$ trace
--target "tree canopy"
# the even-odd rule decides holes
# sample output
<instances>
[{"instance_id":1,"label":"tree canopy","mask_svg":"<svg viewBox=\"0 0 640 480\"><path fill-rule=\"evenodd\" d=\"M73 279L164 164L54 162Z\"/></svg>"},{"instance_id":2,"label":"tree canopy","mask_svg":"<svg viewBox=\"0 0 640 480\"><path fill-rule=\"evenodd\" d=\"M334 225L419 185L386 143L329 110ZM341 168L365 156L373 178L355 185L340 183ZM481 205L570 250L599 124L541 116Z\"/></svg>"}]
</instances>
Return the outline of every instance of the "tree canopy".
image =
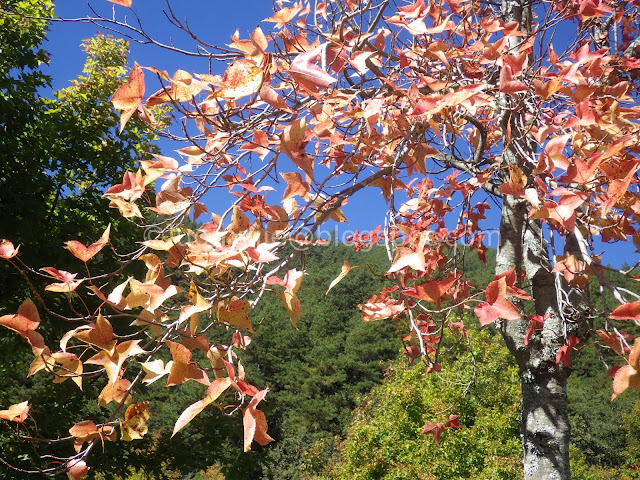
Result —
<instances>
[{"instance_id":1,"label":"tree canopy","mask_svg":"<svg viewBox=\"0 0 640 480\"><path fill-rule=\"evenodd\" d=\"M42 289L48 282L43 278L52 271L51 266L73 259L72 255L60 248L70 237L82 239L101 233L109 226L118 237L117 244L130 247L144 238L142 231L115 212L108 209L101 194L141 158L150 158L157 148L152 142L157 138L153 130L141 122L133 122L118 136L118 116L111 106L110 97L126 76L129 42L105 34L86 39L78 47L78 54L87 53L83 72L71 81L71 86L55 91L51 90L51 80L45 72L51 57L43 46L49 22L45 19L53 14L53 3L48 1L27 2L9 1L0 3L0 130L0 235L31 246L20 261L47 269L30 276L31 288ZM44 378L26 378L30 362L30 347L5 329L0 338L0 357L11 360L0 365L0 402L7 405L13 397L27 395L46 412L54 408L58 414L43 419L39 426L57 432L68 430L66 424L80 411L86 411L86 399L76 398L63 388L54 393ZM15 311L29 293L29 286L15 269L4 263L0 267L0 313ZM42 330L49 335L61 335L69 329L68 317L73 315L73 307L60 295L50 303L62 316L50 316ZM19 445L6 435L1 435L0 443L4 456L13 458L23 456L30 451L27 444ZM108 255L99 260L103 269L117 268L118 262ZM0 478L17 478L21 473L9 471L3 463L0 467ZM158 109L157 118L161 123L165 115Z\"/></svg>"},{"instance_id":2,"label":"tree canopy","mask_svg":"<svg viewBox=\"0 0 640 480\"><path fill-rule=\"evenodd\" d=\"M620 1L523 0L395 3L388 0L330 0L323 2L275 2L275 11L248 35L235 33L227 46L212 46L167 9L168 20L200 43L194 51L181 52L208 60L209 71L167 73L159 65L136 65L110 100L120 113L121 129L133 120L155 125L152 108L170 104L182 130L181 160L156 154L103 193L114 209L144 228L149 211L155 213L155 237L136 250L118 248L116 236L107 229L79 242L70 238L65 247L82 263L80 278L59 266L45 270L52 282L44 289L68 297L75 326L56 345L39 334L40 314L57 315L43 295L24 300L16 313L0 317L0 323L24 338L36 356L29 372L53 371L55 382L100 382L99 404L111 413L70 425L76 454L42 466L45 474L67 473L72 480L86 475L88 453L119 435L125 441L145 436L150 409L139 388L162 378L171 389L188 381L200 384L201 396L176 419L174 435L207 407L242 416L245 452L272 441L263 407L269 388L252 384L239 354L267 320L254 317L264 296L279 298L294 328L301 327L303 314L298 294L306 272L293 264L298 247L323 244L316 235L326 222L347 222L342 206L365 190L378 190L388 204L377 227L350 238L358 250L383 241L389 260L382 275L389 282L373 298L357 300L365 322L387 320L399 328L407 357L423 362L428 373L447 368L446 345L467 335L466 322L496 326L518 365L522 393L521 412L524 477L570 479L567 383L572 359L587 343L598 342L614 355L612 400L630 387L640 388L640 342L632 328L640 319L640 297L613 277L599 256L601 242L638 245L638 67L638 5ZM484 262L492 228L499 232L495 269L485 285L474 285L461 275L471 253ZM31 436L30 404L25 400L0 413L21 435ZM90 19L149 42L141 25L129 24L118 6L115 16ZM19 259L29 247L7 239L0 242L0 256L29 277ZM427 420L422 431L436 439L458 425L457 414ZM95 262L110 244L121 262L117 271L102 273ZM329 292L359 265L345 261L340 274L327 286ZM125 273L144 262L146 274ZM635 283L635 272L630 269L618 272ZM590 293L596 287L603 303L592 301ZM131 1L111 0L122 7L135 7ZM146 86L156 83L161 87L150 95Z\"/></svg>"},{"instance_id":3,"label":"tree canopy","mask_svg":"<svg viewBox=\"0 0 640 480\"><path fill-rule=\"evenodd\" d=\"M340 455L342 461L336 465L332 478L362 480L381 479L458 479L465 478L522 479L521 446L517 413L520 406L520 392L517 386L517 370L505 347L493 339L484 331L473 337L470 349L465 342L451 348L451 369L436 375L427 374L424 364L411 368L401 363L394 366L390 378L371 392L355 412L354 420ZM460 430L443 433L436 444L431 436L426 436L420 432L421 426L442 411L457 413Z\"/></svg>"}]
</instances>

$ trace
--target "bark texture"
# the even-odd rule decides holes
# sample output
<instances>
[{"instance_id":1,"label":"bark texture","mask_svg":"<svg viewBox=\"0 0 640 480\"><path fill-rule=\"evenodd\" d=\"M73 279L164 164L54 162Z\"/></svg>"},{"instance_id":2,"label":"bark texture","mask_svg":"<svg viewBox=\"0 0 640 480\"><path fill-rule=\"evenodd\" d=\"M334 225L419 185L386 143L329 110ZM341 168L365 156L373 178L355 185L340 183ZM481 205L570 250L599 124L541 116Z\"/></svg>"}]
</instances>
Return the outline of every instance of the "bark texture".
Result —
<instances>
[{"instance_id":1,"label":"bark texture","mask_svg":"<svg viewBox=\"0 0 640 480\"><path fill-rule=\"evenodd\" d=\"M534 480L570 480L569 449L570 427L567 410L566 382L570 369L556 363L556 353L566 342L566 332L563 315L560 309L558 288L562 288L551 273L546 245L539 224L526 218L526 206L521 200L506 196L503 204L501 228L501 239L498 252L497 273L509 270L514 267L525 272L534 297L535 315L549 315L539 338L534 338L526 346L523 341L530 322L526 318L500 323L502 333L508 347L518 362L522 389L522 427L524 478Z\"/></svg>"},{"instance_id":2,"label":"bark texture","mask_svg":"<svg viewBox=\"0 0 640 480\"><path fill-rule=\"evenodd\" d=\"M564 286L551 270L549 251L539 221L528 218L528 204L524 199L504 195L502 208L496 274L515 268L519 279L522 273L527 274L521 287L529 287L534 300L534 311L527 305L519 305L528 315L548 316L541 333L525 345L525 336L530 324L528 318L498 322L508 348L518 361L522 390L522 429L524 478L528 480L570 480L569 448L570 428L567 411L566 382L570 369L556 363L556 353L567 342L568 332L563 310L565 306ZM505 94L501 99L502 107L502 129L506 138L502 159L504 168L512 164L529 174L535 165L535 145L529 140L523 124L525 106ZM521 0L502 0L502 14L505 22L519 22L521 32L531 31L531 10L529 4ZM519 39L511 36L512 48L517 51Z\"/></svg>"},{"instance_id":3,"label":"bark texture","mask_svg":"<svg viewBox=\"0 0 640 480\"><path fill-rule=\"evenodd\" d=\"M545 322L541 337L533 339L527 346L523 342L529 323L527 319L503 322L502 332L512 353L517 358L522 388L522 427L524 479L570 480L569 450L570 428L567 411L566 381L570 369L556 363L556 353L566 342L565 326L558 300L558 286L550 269L546 247L539 225L526 219L526 213L518 201L505 199L503 210L504 234L499 255L499 269L504 270L520 263L531 285L536 315L551 315ZM513 230L514 217L520 219L514 223L523 228ZM512 243L520 244L515 249Z\"/></svg>"}]
</instances>

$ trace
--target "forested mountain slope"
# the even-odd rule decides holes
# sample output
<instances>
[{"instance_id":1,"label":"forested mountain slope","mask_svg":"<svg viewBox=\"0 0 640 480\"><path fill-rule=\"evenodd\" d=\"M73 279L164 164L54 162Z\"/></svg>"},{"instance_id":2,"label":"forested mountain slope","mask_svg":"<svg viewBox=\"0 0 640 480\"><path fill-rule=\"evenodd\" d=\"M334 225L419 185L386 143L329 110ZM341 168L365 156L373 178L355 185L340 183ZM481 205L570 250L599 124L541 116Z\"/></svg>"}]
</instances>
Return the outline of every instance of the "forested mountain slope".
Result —
<instances>
[{"instance_id":1,"label":"forested mountain slope","mask_svg":"<svg viewBox=\"0 0 640 480\"><path fill-rule=\"evenodd\" d=\"M149 387L145 395L161 408L152 411L151 426L161 433L130 443L106 444L106 453L92 457L98 479L175 479L201 471L195 478L210 480L349 478L356 470L362 479L404 478L420 470L434 475L423 478L470 478L479 473L502 472L498 478L519 478L518 390L515 367L504 350L493 344L489 327L469 350L462 341L450 353L458 360L448 362L442 374L425 374L421 365L408 366L396 327L391 321L363 322L357 306L386 285L382 273L389 267L385 248L379 244L366 251L356 253L350 245L335 244L299 251L292 266L307 271L299 291L303 315L294 329L278 295L268 291L251 318L257 329L241 359L247 366L247 375L258 387L271 389L262 407L269 423L269 433L276 441L251 453L242 453L243 431L237 415L225 416L216 409L206 409L176 436L170 440L174 422L182 410L202 396L202 386L192 381L179 390L167 389L161 380ZM607 358L606 352L592 348L587 359L576 364L570 380L572 424L574 431L575 478L589 480L604 474L613 479L633 478L634 472L625 466L640 458L640 432L637 413L640 409L636 391L625 392L611 404L607 401L612 391L605 367L599 368L593 357ZM429 401L461 415L463 430L447 432L441 440L456 447L442 449L420 431L433 407L421 410ZM466 252L464 277L482 286L490 280L494 251L487 252L488 266L479 261L475 252ZM327 288L340 272L344 260L358 266L325 296ZM59 395L62 390L77 403L83 397L72 385L62 384L51 389L51 395ZM90 393L86 398L86 412L97 409ZM459 379L478 381L466 390ZM456 458L462 463L447 471L447 464ZM471 314L466 320L471 329L478 321ZM399 414L407 407L416 413L407 417ZM473 363L470 355L484 358ZM429 460L432 471L422 464ZM215 345L215 333L209 340Z\"/></svg>"}]
</instances>

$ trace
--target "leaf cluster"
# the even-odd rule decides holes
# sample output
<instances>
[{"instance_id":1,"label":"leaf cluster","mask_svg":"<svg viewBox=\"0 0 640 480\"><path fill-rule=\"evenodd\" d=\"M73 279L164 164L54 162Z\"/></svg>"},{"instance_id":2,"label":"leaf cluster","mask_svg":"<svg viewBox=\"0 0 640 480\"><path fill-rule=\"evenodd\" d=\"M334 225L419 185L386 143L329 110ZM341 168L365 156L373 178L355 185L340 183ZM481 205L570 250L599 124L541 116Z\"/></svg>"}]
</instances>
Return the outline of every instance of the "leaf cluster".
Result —
<instances>
[{"instance_id":1,"label":"leaf cluster","mask_svg":"<svg viewBox=\"0 0 640 480\"><path fill-rule=\"evenodd\" d=\"M8 1L0 3L0 166L0 237L13 239L17 244L30 245L24 252L24 260L37 267L73 263L73 257L61 247L64 241L74 238L86 242L111 224L115 234L114 244L126 251L132 249L136 241L142 239L142 230L111 212L101 197L105 189L121 178L123 171L155 151L156 134L138 122L132 122L127 130L116 136L118 118L108 101L124 76L129 47L126 41L103 35L84 40L82 46L87 56L83 72L68 87L55 92L50 92L50 78L43 72L50 56L42 46L49 24L42 18L53 16L53 1ZM52 386L43 378L36 376L25 380L31 354L23 341L4 330L0 335L0 357L16 359L10 363L3 362L0 380L0 402L5 406L11 398L31 397L36 403L34 411L41 419L38 427L65 437L79 412L89 415L96 412L95 404L66 384ZM4 262L0 267L0 315L14 311L28 293L23 279ZM3 457L19 459L36 447L14 442L4 435L0 439ZM70 296L44 293L51 305L61 313L73 310ZM47 335L61 335L70 325L54 317L40 329ZM113 269L119 264L108 256L100 254L96 258L97 268ZM18 478L22 475L0 465L0 478ZM33 285L41 289L45 282L43 276L31 271ZM90 386L83 393L96 396L99 392ZM51 453L61 453L54 444ZM21 467L31 468L29 464L22 462Z\"/></svg>"}]
</instances>

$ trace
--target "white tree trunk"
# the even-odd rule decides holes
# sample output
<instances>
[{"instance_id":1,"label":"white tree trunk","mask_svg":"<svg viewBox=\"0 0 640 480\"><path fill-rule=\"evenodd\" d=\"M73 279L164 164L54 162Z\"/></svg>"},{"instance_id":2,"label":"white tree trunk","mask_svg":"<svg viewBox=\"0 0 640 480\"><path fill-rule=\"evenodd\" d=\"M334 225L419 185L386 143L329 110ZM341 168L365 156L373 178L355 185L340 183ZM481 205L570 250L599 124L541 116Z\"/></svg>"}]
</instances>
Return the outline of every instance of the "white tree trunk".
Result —
<instances>
[{"instance_id":1,"label":"white tree trunk","mask_svg":"<svg viewBox=\"0 0 640 480\"><path fill-rule=\"evenodd\" d=\"M530 480L570 480L569 450L570 430L567 408L566 381L570 370L562 364L556 365L557 350L566 343L566 330L558 302L558 286L550 269L547 248L538 222L527 219L526 202L507 195L503 200L503 206L500 232L501 236L497 259L496 273L507 271L516 266L517 272L526 272L526 283L530 283L535 305L535 315L551 315L545 322L541 335L525 345L524 339L530 324L527 318L498 323L508 347L518 362L522 389L522 427L524 478Z\"/></svg>"}]
</instances>

